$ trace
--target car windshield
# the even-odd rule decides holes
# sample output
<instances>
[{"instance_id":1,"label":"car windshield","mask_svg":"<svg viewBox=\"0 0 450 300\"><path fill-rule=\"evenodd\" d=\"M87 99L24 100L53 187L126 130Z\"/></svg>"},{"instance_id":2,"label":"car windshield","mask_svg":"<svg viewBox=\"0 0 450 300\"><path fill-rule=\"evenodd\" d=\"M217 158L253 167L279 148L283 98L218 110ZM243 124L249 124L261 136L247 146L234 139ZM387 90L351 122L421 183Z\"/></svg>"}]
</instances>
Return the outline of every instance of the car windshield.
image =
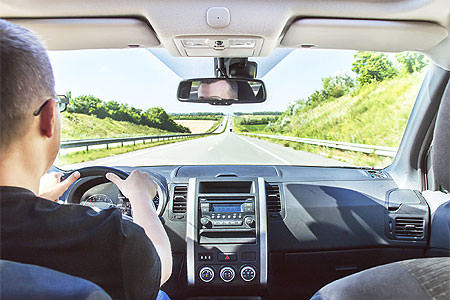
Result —
<instances>
[{"instance_id":1,"label":"car windshield","mask_svg":"<svg viewBox=\"0 0 450 300\"><path fill-rule=\"evenodd\" d=\"M56 165L64 170L92 165L125 166L222 164L248 164L293 165L384 168L392 163L428 65L428 60L421 54L409 52L391 53L305 49L277 49L269 57L248 58L258 64L257 79L264 81L267 92L267 101L261 103L218 106L202 103L185 103L177 101L177 87L182 79L214 77L214 58L172 57L165 49L127 49L123 50L98 50L50 51L50 57L54 70L57 92L71 99L67 111L61 114L62 122L61 150Z\"/></svg>"}]
</instances>

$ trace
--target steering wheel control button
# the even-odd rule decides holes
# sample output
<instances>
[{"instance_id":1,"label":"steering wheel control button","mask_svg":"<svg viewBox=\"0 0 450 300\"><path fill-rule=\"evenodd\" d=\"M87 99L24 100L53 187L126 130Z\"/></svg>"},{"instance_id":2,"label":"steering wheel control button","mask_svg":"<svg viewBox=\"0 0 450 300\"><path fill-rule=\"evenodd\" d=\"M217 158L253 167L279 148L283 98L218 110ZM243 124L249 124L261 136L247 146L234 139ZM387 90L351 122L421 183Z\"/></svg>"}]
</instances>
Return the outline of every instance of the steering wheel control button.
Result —
<instances>
[{"instance_id":1,"label":"steering wheel control button","mask_svg":"<svg viewBox=\"0 0 450 300\"><path fill-rule=\"evenodd\" d=\"M218 256L218 260L219 262L223 262L236 261L237 259L237 254L235 253L219 253Z\"/></svg>"},{"instance_id":2,"label":"steering wheel control button","mask_svg":"<svg viewBox=\"0 0 450 300\"><path fill-rule=\"evenodd\" d=\"M229 267L223 267L220 272L220 278L225 282L231 282L235 277L235 272L233 268Z\"/></svg>"},{"instance_id":3,"label":"steering wheel control button","mask_svg":"<svg viewBox=\"0 0 450 300\"><path fill-rule=\"evenodd\" d=\"M199 276L202 281L207 283L213 280L214 276L214 271L212 268L208 267L204 267L200 270L199 275Z\"/></svg>"},{"instance_id":4,"label":"steering wheel control button","mask_svg":"<svg viewBox=\"0 0 450 300\"><path fill-rule=\"evenodd\" d=\"M246 266L242 268L240 273L241 277L244 281L249 282L255 279L256 275L256 272L254 268L250 266Z\"/></svg>"}]
</instances>

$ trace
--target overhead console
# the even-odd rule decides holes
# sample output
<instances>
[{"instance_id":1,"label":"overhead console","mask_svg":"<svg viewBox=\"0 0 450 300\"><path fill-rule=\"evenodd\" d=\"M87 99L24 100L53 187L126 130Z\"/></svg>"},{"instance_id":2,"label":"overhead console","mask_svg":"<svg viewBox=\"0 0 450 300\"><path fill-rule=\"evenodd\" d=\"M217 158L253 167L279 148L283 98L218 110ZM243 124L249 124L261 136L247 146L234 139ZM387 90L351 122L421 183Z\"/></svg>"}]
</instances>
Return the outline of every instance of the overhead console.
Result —
<instances>
[{"instance_id":1,"label":"overhead console","mask_svg":"<svg viewBox=\"0 0 450 300\"><path fill-rule=\"evenodd\" d=\"M183 36L175 38L174 41L181 56L206 57L248 57L259 56L263 42L263 38L252 36L200 36Z\"/></svg>"},{"instance_id":2,"label":"overhead console","mask_svg":"<svg viewBox=\"0 0 450 300\"><path fill-rule=\"evenodd\" d=\"M190 178L188 187L186 227L187 267L187 275L188 285L193 286L213 287L222 286L241 288L248 287L261 287L267 283L267 225L265 183L263 178L248 177L244 178Z\"/></svg>"}]
</instances>

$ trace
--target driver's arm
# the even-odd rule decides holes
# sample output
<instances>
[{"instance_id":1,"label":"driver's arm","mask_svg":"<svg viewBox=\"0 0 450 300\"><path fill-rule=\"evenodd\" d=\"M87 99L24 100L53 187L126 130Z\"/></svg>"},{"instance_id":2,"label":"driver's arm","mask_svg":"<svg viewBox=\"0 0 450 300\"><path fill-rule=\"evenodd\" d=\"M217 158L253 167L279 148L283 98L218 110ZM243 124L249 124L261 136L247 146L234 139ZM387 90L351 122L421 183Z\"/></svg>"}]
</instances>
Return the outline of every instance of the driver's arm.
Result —
<instances>
[{"instance_id":1,"label":"driver's arm","mask_svg":"<svg viewBox=\"0 0 450 300\"><path fill-rule=\"evenodd\" d=\"M152 242L159 256L161 263L161 286L167 281L171 275L172 269L172 255L170 243L168 237L152 203L152 200L157 192L157 186L150 176L146 173L134 170L126 180L122 180L116 175L112 173L106 174L107 179L116 184L124 196L128 198L131 204L133 212L133 221L144 229L145 233Z\"/></svg>"}]
</instances>

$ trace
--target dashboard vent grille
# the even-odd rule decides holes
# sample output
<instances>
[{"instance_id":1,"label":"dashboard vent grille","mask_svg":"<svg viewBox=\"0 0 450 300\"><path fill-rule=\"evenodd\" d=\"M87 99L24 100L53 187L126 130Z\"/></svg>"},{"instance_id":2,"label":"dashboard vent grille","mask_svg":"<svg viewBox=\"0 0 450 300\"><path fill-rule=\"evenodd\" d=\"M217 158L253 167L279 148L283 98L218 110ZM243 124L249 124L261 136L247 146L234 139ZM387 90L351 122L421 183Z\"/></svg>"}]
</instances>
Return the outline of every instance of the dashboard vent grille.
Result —
<instances>
[{"instance_id":1,"label":"dashboard vent grille","mask_svg":"<svg viewBox=\"0 0 450 300\"><path fill-rule=\"evenodd\" d=\"M279 185L271 184L266 184L266 198L267 212L272 216L280 216L281 210L281 204L280 189Z\"/></svg>"},{"instance_id":2,"label":"dashboard vent grille","mask_svg":"<svg viewBox=\"0 0 450 300\"><path fill-rule=\"evenodd\" d=\"M420 217L396 217L395 220L395 226L394 233L397 238L409 238L416 239L423 238L424 232L424 219Z\"/></svg>"},{"instance_id":3,"label":"dashboard vent grille","mask_svg":"<svg viewBox=\"0 0 450 300\"><path fill-rule=\"evenodd\" d=\"M174 191L172 209L173 213L186 213L187 191L187 186L183 186L179 185L174 187Z\"/></svg>"}]
</instances>

